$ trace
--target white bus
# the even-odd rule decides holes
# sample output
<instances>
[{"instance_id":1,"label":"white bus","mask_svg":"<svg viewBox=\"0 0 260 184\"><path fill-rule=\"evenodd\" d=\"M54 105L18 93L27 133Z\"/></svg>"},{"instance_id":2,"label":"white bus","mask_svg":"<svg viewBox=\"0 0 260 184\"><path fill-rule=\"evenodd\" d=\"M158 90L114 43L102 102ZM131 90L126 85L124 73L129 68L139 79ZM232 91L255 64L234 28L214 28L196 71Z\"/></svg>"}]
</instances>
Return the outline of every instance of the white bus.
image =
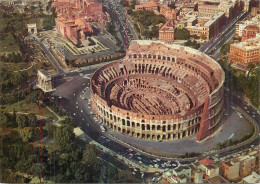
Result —
<instances>
[{"instance_id":1,"label":"white bus","mask_svg":"<svg viewBox=\"0 0 260 184\"><path fill-rule=\"evenodd\" d=\"M100 128L102 132L105 132L106 131L104 126L102 125L100 125Z\"/></svg>"}]
</instances>

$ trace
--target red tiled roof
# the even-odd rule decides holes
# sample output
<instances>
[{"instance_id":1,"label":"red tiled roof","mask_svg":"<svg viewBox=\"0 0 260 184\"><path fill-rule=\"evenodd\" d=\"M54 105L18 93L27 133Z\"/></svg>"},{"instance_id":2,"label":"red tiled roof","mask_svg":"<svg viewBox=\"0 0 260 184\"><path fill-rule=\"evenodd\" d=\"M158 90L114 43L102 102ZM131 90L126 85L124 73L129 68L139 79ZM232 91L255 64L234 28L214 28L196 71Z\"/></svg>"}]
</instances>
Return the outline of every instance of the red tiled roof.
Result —
<instances>
[{"instance_id":1,"label":"red tiled roof","mask_svg":"<svg viewBox=\"0 0 260 184\"><path fill-rule=\"evenodd\" d=\"M214 163L213 161L207 158L205 158L199 161L202 165L206 166L211 164Z\"/></svg>"},{"instance_id":2,"label":"red tiled roof","mask_svg":"<svg viewBox=\"0 0 260 184\"><path fill-rule=\"evenodd\" d=\"M210 177L209 176L205 174L203 175L205 179L206 177L206 179Z\"/></svg>"}]
</instances>

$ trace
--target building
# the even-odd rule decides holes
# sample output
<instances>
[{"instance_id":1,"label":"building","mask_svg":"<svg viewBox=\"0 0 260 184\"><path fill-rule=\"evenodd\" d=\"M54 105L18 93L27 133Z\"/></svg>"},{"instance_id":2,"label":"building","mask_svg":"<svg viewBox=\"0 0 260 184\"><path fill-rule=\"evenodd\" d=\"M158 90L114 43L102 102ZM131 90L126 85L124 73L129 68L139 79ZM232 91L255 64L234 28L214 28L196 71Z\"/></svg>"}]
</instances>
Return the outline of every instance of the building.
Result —
<instances>
[{"instance_id":1,"label":"building","mask_svg":"<svg viewBox=\"0 0 260 184\"><path fill-rule=\"evenodd\" d=\"M155 140L156 141L181 139L197 133L197 140L200 141L214 133L222 125L224 98L224 90L223 85L225 78L224 72L219 64L213 59L197 50L175 44L167 44L160 41L138 40L131 42L125 58L108 64L97 70L93 75L90 82L91 92L91 104L94 113L106 127L123 134L141 139Z\"/></svg>"},{"instance_id":2,"label":"building","mask_svg":"<svg viewBox=\"0 0 260 184\"><path fill-rule=\"evenodd\" d=\"M252 174L246 177L244 177L240 183L260 183L260 174L259 176L256 172L252 172Z\"/></svg>"},{"instance_id":3,"label":"building","mask_svg":"<svg viewBox=\"0 0 260 184\"><path fill-rule=\"evenodd\" d=\"M260 38L256 37L257 38L252 38L247 40L243 42L235 43L230 45L230 49L229 58L231 63L236 65L238 66L245 67L250 63L251 63L255 64L259 62L260 54Z\"/></svg>"},{"instance_id":4,"label":"building","mask_svg":"<svg viewBox=\"0 0 260 184\"><path fill-rule=\"evenodd\" d=\"M224 162L221 163L221 174L223 177L228 179L231 180L237 179L239 176L239 169L240 163L238 159L234 159Z\"/></svg>"},{"instance_id":5,"label":"building","mask_svg":"<svg viewBox=\"0 0 260 184\"><path fill-rule=\"evenodd\" d=\"M167 182L172 183L190 183L191 181L191 168L188 166L181 166L177 168L164 173L163 176L163 177Z\"/></svg>"},{"instance_id":6,"label":"building","mask_svg":"<svg viewBox=\"0 0 260 184\"><path fill-rule=\"evenodd\" d=\"M244 155L241 156L237 158L239 160L240 164L239 176L240 175L242 177L248 176L250 174L254 171L256 163L256 157L248 155L244 156Z\"/></svg>"},{"instance_id":7,"label":"building","mask_svg":"<svg viewBox=\"0 0 260 184\"><path fill-rule=\"evenodd\" d=\"M169 20L159 31L159 40L163 41L167 43L172 43L174 42L175 30L176 29L174 24L173 20Z\"/></svg>"},{"instance_id":8,"label":"building","mask_svg":"<svg viewBox=\"0 0 260 184\"><path fill-rule=\"evenodd\" d=\"M104 27L104 23L106 22L106 16L103 12L102 8L102 4L95 0L74 0L70 1L64 0L55 0L52 5L55 9L57 14L56 23L56 27L58 32L72 41L76 45L81 45L82 41L84 41L89 34L90 36L93 32L92 27L95 22L99 27Z\"/></svg>"},{"instance_id":9,"label":"building","mask_svg":"<svg viewBox=\"0 0 260 184\"><path fill-rule=\"evenodd\" d=\"M223 176L217 175L219 176L216 176L212 178L207 178L203 180L204 181L200 183L229 183L227 180L222 177Z\"/></svg>"},{"instance_id":10,"label":"building","mask_svg":"<svg viewBox=\"0 0 260 184\"><path fill-rule=\"evenodd\" d=\"M199 37L205 37L207 40L210 39L215 36L221 32L225 24L225 14L222 12L218 12L212 17L204 17L194 16L189 18L186 22L184 27L190 32L190 35L195 35ZM196 25L193 24L197 23L196 24Z\"/></svg>"},{"instance_id":11,"label":"building","mask_svg":"<svg viewBox=\"0 0 260 184\"><path fill-rule=\"evenodd\" d=\"M157 4L153 1L152 0L150 1L148 2L150 3L144 4L135 5L135 10L141 10L154 11L158 11L158 4Z\"/></svg>"},{"instance_id":12,"label":"building","mask_svg":"<svg viewBox=\"0 0 260 184\"><path fill-rule=\"evenodd\" d=\"M255 17L256 16L260 13L260 11L259 7L252 7L251 10L251 16Z\"/></svg>"},{"instance_id":13,"label":"building","mask_svg":"<svg viewBox=\"0 0 260 184\"><path fill-rule=\"evenodd\" d=\"M251 38L255 38L257 33L260 33L260 26L259 26L255 24L256 25L249 25L244 28L242 32L242 41L244 41Z\"/></svg>"}]
</instances>

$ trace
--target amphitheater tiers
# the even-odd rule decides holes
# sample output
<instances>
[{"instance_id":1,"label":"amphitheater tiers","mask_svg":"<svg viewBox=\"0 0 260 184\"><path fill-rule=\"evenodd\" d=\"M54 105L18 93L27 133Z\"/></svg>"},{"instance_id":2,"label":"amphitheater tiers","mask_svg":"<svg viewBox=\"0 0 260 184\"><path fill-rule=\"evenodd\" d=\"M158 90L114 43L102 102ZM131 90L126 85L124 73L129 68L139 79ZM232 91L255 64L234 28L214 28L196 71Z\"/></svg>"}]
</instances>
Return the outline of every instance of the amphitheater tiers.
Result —
<instances>
[{"instance_id":1,"label":"amphitheater tiers","mask_svg":"<svg viewBox=\"0 0 260 184\"><path fill-rule=\"evenodd\" d=\"M224 98L224 72L218 63L206 55L194 49L173 44L169 45L159 41L136 40L138 41L132 41L126 54L125 58L110 63L98 69L93 75L91 79L91 103L93 111L103 124L115 131L137 138L161 141L162 140L171 140L180 139L197 133L197 140L200 141L212 134L219 128L222 122Z\"/></svg>"}]
</instances>

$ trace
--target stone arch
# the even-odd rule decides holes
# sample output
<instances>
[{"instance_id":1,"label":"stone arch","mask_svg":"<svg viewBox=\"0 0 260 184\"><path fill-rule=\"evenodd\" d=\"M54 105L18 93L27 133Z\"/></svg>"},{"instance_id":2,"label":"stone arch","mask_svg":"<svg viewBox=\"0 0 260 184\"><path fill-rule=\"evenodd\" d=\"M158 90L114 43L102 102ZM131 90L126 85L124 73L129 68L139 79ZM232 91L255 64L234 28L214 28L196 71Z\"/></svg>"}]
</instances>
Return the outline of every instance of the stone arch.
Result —
<instances>
[{"instance_id":1,"label":"stone arch","mask_svg":"<svg viewBox=\"0 0 260 184\"><path fill-rule=\"evenodd\" d=\"M157 130L161 130L161 126L159 125L157 125Z\"/></svg>"}]
</instances>

